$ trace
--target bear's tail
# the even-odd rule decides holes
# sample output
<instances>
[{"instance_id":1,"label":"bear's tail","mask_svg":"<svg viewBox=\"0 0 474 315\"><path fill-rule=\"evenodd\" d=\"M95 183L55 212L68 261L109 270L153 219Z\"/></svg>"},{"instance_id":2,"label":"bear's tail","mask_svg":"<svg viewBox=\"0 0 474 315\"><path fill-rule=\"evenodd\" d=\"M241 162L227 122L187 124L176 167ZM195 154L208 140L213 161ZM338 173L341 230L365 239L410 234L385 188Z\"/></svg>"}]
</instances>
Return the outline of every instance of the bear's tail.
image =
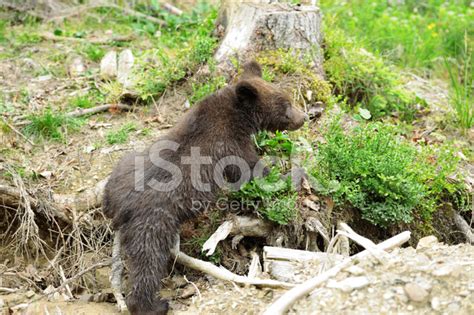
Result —
<instances>
[{"instance_id":1,"label":"bear's tail","mask_svg":"<svg viewBox=\"0 0 474 315\"><path fill-rule=\"evenodd\" d=\"M170 256L170 251L175 242L179 227L177 220L161 209L154 209L140 213L135 213L134 218L120 227L121 235L121 244L127 259L129 266L132 289L126 300L127 306L132 315L137 315L166 314L168 309L167 301L159 299L158 292L161 286L161 279L167 276Z\"/></svg>"}]
</instances>

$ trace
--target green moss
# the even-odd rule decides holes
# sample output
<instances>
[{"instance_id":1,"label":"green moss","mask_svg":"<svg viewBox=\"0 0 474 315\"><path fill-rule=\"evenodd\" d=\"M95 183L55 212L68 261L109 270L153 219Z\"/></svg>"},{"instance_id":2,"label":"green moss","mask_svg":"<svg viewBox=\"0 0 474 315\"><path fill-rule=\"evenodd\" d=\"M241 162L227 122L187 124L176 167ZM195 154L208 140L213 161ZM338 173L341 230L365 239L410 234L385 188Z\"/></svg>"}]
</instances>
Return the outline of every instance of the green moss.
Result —
<instances>
[{"instance_id":1,"label":"green moss","mask_svg":"<svg viewBox=\"0 0 474 315\"><path fill-rule=\"evenodd\" d=\"M263 66L264 74L264 79L271 82L277 76L287 76L289 81L293 76L295 80L295 89L299 88L301 90L305 91L310 90L314 98L310 101L320 101L326 104L331 103L331 85L326 81L321 78L311 66L310 58L307 56L299 56L301 55L298 50L292 49L289 50L280 49L276 50L262 51L257 57L257 61Z\"/></svg>"}]
</instances>

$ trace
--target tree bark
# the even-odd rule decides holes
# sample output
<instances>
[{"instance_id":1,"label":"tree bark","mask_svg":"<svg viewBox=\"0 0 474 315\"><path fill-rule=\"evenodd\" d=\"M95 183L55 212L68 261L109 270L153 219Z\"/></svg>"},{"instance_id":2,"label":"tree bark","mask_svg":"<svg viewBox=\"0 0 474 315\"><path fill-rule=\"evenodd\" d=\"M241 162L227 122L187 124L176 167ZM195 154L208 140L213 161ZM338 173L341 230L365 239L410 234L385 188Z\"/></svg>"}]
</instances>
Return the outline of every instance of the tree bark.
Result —
<instances>
[{"instance_id":1,"label":"tree bark","mask_svg":"<svg viewBox=\"0 0 474 315\"><path fill-rule=\"evenodd\" d=\"M233 60L244 61L259 51L280 49L293 49L301 55L309 56L313 63L313 68L322 75L322 63L323 59L321 46L322 42L321 22L322 20L321 13L318 7L311 5L304 5L298 6L285 3L268 3L273 1L248 1L241 3L237 1L224 1L217 21L218 27L224 35L221 43L214 56L221 69L228 70L233 68Z\"/></svg>"}]
</instances>

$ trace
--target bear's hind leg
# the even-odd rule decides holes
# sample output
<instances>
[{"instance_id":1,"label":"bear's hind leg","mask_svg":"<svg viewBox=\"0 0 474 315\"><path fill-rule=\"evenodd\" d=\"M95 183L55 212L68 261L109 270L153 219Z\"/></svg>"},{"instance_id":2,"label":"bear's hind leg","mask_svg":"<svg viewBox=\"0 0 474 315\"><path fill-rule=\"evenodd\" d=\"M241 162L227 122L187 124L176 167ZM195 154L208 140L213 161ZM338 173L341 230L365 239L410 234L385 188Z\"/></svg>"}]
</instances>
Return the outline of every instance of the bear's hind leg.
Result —
<instances>
[{"instance_id":1,"label":"bear's hind leg","mask_svg":"<svg viewBox=\"0 0 474 315\"><path fill-rule=\"evenodd\" d=\"M171 249L174 244L178 232L179 226L177 220L160 209L156 209L144 212L144 215L137 215L126 224L121 227L121 243L129 265L132 289L126 300L127 307L132 315L151 315L166 314L168 309L168 304L165 300L161 300L158 295L159 290L161 286L161 279L167 276Z\"/></svg>"}]
</instances>

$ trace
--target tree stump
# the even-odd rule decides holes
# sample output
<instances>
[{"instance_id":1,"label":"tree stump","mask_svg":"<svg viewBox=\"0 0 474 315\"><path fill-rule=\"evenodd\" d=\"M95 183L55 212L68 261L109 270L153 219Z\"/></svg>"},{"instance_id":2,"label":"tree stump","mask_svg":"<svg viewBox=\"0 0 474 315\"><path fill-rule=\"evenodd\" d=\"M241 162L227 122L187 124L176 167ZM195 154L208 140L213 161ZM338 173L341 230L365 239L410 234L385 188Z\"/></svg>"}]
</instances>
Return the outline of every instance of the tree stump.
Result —
<instances>
[{"instance_id":1,"label":"tree stump","mask_svg":"<svg viewBox=\"0 0 474 315\"><path fill-rule=\"evenodd\" d=\"M312 5L293 5L286 3L269 3L275 1L250 1L242 2L229 0L223 2L217 23L223 38L215 56L216 61L221 69L228 70L233 69L232 60L236 58L240 61L246 61L257 52L265 50L286 49L292 49L301 56L305 55L310 57L316 72L323 76L322 64L323 58L321 46L322 42L321 22L322 18L319 7Z\"/></svg>"}]
</instances>

